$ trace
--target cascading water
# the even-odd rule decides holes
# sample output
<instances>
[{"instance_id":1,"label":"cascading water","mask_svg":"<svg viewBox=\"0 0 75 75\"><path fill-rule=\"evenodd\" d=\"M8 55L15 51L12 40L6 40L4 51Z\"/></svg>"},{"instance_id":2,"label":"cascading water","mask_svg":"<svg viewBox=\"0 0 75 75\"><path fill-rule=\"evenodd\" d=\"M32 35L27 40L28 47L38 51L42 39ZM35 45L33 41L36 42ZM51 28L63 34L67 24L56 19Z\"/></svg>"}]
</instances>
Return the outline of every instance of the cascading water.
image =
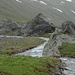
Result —
<instances>
[{"instance_id":1,"label":"cascading water","mask_svg":"<svg viewBox=\"0 0 75 75\"><path fill-rule=\"evenodd\" d=\"M69 58L60 58L62 61L63 62L66 64L66 70L64 70L64 73L67 75L75 75L75 58L71 58L67 57Z\"/></svg>"}]
</instances>

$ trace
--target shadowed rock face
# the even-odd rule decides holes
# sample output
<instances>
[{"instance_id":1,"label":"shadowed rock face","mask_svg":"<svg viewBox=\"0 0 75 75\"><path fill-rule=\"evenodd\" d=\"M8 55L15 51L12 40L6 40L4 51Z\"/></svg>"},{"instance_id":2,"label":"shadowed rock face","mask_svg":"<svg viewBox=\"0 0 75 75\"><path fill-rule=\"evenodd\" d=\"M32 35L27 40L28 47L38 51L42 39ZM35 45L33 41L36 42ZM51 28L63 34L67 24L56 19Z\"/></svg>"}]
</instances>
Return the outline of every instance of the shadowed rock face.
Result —
<instances>
[{"instance_id":1,"label":"shadowed rock face","mask_svg":"<svg viewBox=\"0 0 75 75\"><path fill-rule=\"evenodd\" d=\"M72 35L74 35L75 33L75 24L74 24L70 21L66 21L62 23L62 27L63 33L64 33L67 34L65 33Z\"/></svg>"},{"instance_id":2,"label":"shadowed rock face","mask_svg":"<svg viewBox=\"0 0 75 75\"><path fill-rule=\"evenodd\" d=\"M50 25L48 21L47 21L45 16L41 13L39 13L36 17L29 22L28 21L26 28L25 26L26 31L24 32L28 34L26 35L35 35L36 36L42 33L51 33L55 31L55 27L51 24Z\"/></svg>"}]
</instances>

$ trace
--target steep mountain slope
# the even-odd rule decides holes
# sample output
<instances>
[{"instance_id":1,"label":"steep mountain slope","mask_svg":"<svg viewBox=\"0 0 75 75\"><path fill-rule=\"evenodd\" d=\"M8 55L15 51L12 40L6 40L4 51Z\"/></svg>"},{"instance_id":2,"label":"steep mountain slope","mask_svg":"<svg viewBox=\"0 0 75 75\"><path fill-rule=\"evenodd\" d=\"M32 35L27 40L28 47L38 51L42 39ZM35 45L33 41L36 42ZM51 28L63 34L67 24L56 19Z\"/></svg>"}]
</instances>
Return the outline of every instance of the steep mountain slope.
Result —
<instances>
[{"instance_id":1,"label":"steep mountain slope","mask_svg":"<svg viewBox=\"0 0 75 75\"><path fill-rule=\"evenodd\" d=\"M49 20L51 22L55 23L55 25L58 25L62 22L66 20L70 20L74 22L75 23L74 19L75 19L74 15L75 17L75 0L0 0L0 20L7 19L9 18L10 19L22 22L30 21L29 20L34 17L39 13L43 13L46 17L47 15L47 20Z\"/></svg>"}]
</instances>

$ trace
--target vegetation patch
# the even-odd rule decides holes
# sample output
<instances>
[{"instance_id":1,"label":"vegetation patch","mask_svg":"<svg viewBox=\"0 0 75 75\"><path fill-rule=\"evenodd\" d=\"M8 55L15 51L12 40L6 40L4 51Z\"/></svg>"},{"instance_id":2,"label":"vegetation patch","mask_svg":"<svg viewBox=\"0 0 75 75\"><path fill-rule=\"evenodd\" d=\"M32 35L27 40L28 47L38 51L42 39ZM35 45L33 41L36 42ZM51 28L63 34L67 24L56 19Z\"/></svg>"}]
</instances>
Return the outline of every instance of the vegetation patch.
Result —
<instances>
[{"instance_id":1,"label":"vegetation patch","mask_svg":"<svg viewBox=\"0 0 75 75\"><path fill-rule=\"evenodd\" d=\"M50 38L51 35L48 33L44 33L46 34L40 34L39 36L41 37Z\"/></svg>"},{"instance_id":2,"label":"vegetation patch","mask_svg":"<svg viewBox=\"0 0 75 75\"><path fill-rule=\"evenodd\" d=\"M0 38L0 54L7 54L11 55L16 53L25 51L32 48L37 46L45 42L45 41L39 38L33 37L17 38L7 38L3 37L5 38Z\"/></svg>"},{"instance_id":3,"label":"vegetation patch","mask_svg":"<svg viewBox=\"0 0 75 75\"><path fill-rule=\"evenodd\" d=\"M59 69L57 66L57 63L61 61L57 58L51 57L42 57L40 58L36 57L32 58L34 57L24 56L12 56L0 55L0 75L56 75L54 73L57 71L56 68Z\"/></svg>"},{"instance_id":4,"label":"vegetation patch","mask_svg":"<svg viewBox=\"0 0 75 75\"><path fill-rule=\"evenodd\" d=\"M61 47L60 45L58 48L61 54L61 56L64 56L75 57L75 44L65 43L63 43Z\"/></svg>"}]
</instances>

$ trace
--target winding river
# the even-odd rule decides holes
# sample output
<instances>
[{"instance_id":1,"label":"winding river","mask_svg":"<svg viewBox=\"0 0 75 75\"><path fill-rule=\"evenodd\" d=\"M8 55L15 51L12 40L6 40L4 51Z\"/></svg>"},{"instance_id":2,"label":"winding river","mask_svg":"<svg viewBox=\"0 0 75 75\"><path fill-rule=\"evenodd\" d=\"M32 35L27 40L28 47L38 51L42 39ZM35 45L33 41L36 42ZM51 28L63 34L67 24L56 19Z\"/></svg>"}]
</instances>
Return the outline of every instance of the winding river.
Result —
<instances>
[{"instance_id":1,"label":"winding river","mask_svg":"<svg viewBox=\"0 0 75 75\"><path fill-rule=\"evenodd\" d=\"M42 44L34 48L24 52L16 54L14 55L22 55L27 56L38 57L42 57L43 55L42 54L44 47L48 41L50 39L48 38L38 37L44 40L45 40L47 41ZM75 58L66 58L68 57L64 58L63 57L59 59L63 60L61 61L66 64L66 70L64 70L64 74L67 75L75 75ZM16 38L24 38L21 36L5 36L5 37L10 38L8 37L13 38L15 37ZM4 36L5 35L1 35L0 37L4 37Z\"/></svg>"}]
</instances>

